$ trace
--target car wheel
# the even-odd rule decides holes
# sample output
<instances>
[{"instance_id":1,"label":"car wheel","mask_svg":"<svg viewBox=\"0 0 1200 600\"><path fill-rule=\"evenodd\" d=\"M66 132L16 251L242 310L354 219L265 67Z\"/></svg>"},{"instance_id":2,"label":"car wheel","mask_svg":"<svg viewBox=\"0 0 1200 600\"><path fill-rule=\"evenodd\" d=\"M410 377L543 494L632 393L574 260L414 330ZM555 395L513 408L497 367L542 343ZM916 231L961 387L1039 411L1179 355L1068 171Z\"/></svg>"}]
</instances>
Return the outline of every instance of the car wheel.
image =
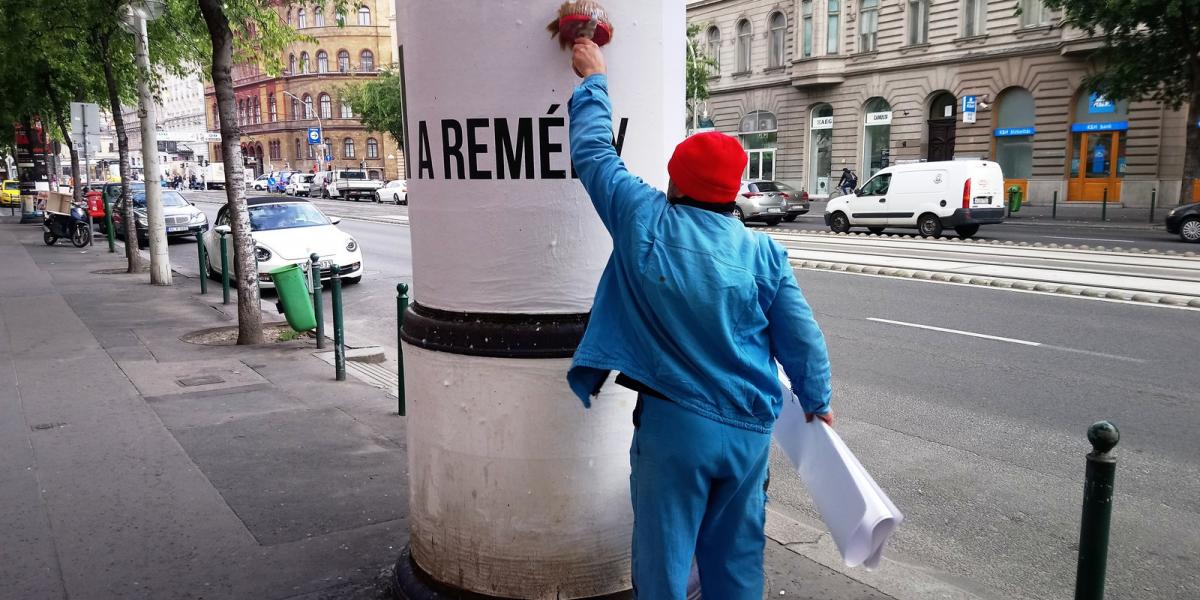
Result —
<instances>
[{"instance_id":1,"label":"car wheel","mask_svg":"<svg viewBox=\"0 0 1200 600\"><path fill-rule=\"evenodd\" d=\"M401 204L401 202L398 194L393 194L393 198L394 204L399 205Z\"/></svg>"},{"instance_id":2,"label":"car wheel","mask_svg":"<svg viewBox=\"0 0 1200 600\"><path fill-rule=\"evenodd\" d=\"M744 213L741 208L735 205L733 213L733 216L739 220L740 222L745 223L745 218Z\"/></svg>"},{"instance_id":3,"label":"car wheel","mask_svg":"<svg viewBox=\"0 0 1200 600\"><path fill-rule=\"evenodd\" d=\"M57 241L58 237L53 235L49 232L43 232L43 240L46 245L50 246L54 245Z\"/></svg>"},{"instance_id":4,"label":"car wheel","mask_svg":"<svg viewBox=\"0 0 1200 600\"><path fill-rule=\"evenodd\" d=\"M955 227L955 232L962 238L970 238L977 234L980 227L977 223L973 225L964 225Z\"/></svg>"},{"instance_id":5,"label":"car wheel","mask_svg":"<svg viewBox=\"0 0 1200 600\"><path fill-rule=\"evenodd\" d=\"M1193 217L1185 220L1180 227L1180 236L1183 241L1195 243L1200 241L1200 218Z\"/></svg>"},{"instance_id":6,"label":"car wheel","mask_svg":"<svg viewBox=\"0 0 1200 600\"><path fill-rule=\"evenodd\" d=\"M917 223L919 234L924 237L939 237L942 233L943 228L939 218L935 215L931 213L925 213L918 219Z\"/></svg>"},{"instance_id":7,"label":"car wheel","mask_svg":"<svg viewBox=\"0 0 1200 600\"><path fill-rule=\"evenodd\" d=\"M773 218L769 219L766 219L765 222L766 225L771 227L776 226L782 221L782 218Z\"/></svg>"},{"instance_id":8,"label":"car wheel","mask_svg":"<svg viewBox=\"0 0 1200 600\"><path fill-rule=\"evenodd\" d=\"M784 222L789 223L795 223L796 221L796 217L801 216L799 215L789 215L783 218Z\"/></svg>"},{"instance_id":9,"label":"car wheel","mask_svg":"<svg viewBox=\"0 0 1200 600\"><path fill-rule=\"evenodd\" d=\"M830 218L830 227L833 232L838 233L847 233L850 231L851 225L847 216L843 213L839 211L832 214Z\"/></svg>"},{"instance_id":10,"label":"car wheel","mask_svg":"<svg viewBox=\"0 0 1200 600\"><path fill-rule=\"evenodd\" d=\"M868 227L868 231L873 234L877 235L882 233L885 231L885 227Z\"/></svg>"}]
</instances>

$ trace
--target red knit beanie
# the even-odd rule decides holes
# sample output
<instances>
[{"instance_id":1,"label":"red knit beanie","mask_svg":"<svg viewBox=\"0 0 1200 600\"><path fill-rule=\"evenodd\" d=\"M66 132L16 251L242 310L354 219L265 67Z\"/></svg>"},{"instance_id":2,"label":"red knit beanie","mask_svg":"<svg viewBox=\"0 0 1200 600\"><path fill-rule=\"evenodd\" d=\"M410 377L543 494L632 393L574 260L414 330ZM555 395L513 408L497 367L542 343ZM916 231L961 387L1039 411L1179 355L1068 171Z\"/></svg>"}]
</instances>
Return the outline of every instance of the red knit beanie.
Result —
<instances>
[{"instance_id":1,"label":"red knit beanie","mask_svg":"<svg viewBox=\"0 0 1200 600\"><path fill-rule=\"evenodd\" d=\"M719 204L733 202L740 188L741 180L748 160L748 156L736 138L717 132L706 132L692 135L677 146L668 164L668 170L671 180L679 192L696 201Z\"/></svg>"}]
</instances>

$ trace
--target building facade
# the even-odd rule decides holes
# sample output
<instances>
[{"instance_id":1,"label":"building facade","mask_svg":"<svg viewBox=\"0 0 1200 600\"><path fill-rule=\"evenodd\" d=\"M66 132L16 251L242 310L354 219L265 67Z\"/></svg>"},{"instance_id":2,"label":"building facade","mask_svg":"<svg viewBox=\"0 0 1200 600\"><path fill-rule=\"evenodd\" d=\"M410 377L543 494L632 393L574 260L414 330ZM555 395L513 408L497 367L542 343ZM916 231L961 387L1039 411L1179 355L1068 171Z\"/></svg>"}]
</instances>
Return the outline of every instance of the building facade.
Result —
<instances>
[{"instance_id":1,"label":"building facade","mask_svg":"<svg viewBox=\"0 0 1200 600\"><path fill-rule=\"evenodd\" d=\"M402 176L404 158L394 141L387 133L367 131L342 97L346 87L373 79L392 57L391 5L383 0L365 0L354 4L345 15L334 14L331 8L305 5L278 8L282 19L316 42L299 42L283 52L284 73L277 77L267 74L255 64L236 65L233 71L235 93L245 167L257 174L283 169L310 171L321 169L364 168L374 177L390 179ZM207 123L211 134L219 132L216 99L211 85L206 89ZM209 143L210 161L222 162L219 141ZM318 130L317 144L309 144L309 129Z\"/></svg>"},{"instance_id":2,"label":"building facade","mask_svg":"<svg viewBox=\"0 0 1200 600\"><path fill-rule=\"evenodd\" d=\"M717 62L709 81L709 116L718 130L740 137L750 157L747 177L779 179L821 197L831 193L844 168L855 170L861 184L880 168L900 162L984 158L1001 163L1008 187L1019 186L1031 202L1095 202L1104 199L1132 206L1148 205L1154 190L1159 204L1177 204L1183 166L1186 107L1178 112L1153 102L1115 102L1082 89L1082 79L1095 67L1087 57L1103 43L1081 31L1058 25L1058 14L1045 8L1040 0L694 0L688 3L688 23L700 25L700 46Z\"/></svg>"}]
</instances>

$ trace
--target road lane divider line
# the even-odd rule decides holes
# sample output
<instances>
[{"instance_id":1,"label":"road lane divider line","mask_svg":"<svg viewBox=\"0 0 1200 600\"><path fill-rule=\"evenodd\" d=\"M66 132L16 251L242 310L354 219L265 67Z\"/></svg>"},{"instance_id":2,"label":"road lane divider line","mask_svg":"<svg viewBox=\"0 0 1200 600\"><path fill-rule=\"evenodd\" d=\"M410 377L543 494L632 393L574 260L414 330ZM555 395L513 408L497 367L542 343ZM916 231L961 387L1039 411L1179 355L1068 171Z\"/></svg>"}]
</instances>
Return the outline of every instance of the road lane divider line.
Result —
<instances>
[{"instance_id":1,"label":"road lane divider line","mask_svg":"<svg viewBox=\"0 0 1200 600\"><path fill-rule=\"evenodd\" d=\"M1010 343L1034 347L1040 347L1044 345L1039 342L1004 337L953 329L900 321L872 317L866 319L869 321L907 327L960 335L977 338Z\"/></svg>"}]
</instances>

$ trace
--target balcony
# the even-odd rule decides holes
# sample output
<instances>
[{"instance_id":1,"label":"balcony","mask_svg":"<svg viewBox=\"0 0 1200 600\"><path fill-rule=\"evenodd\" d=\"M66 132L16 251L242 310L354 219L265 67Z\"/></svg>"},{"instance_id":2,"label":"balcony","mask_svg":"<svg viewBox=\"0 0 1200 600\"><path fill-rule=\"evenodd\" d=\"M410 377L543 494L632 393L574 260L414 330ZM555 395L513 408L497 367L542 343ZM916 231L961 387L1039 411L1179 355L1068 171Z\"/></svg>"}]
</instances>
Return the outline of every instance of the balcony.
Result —
<instances>
[{"instance_id":1,"label":"balcony","mask_svg":"<svg viewBox=\"0 0 1200 600\"><path fill-rule=\"evenodd\" d=\"M1094 36L1090 35L1085 31L1072 26L1067 25L1062 27L1060 52L1062 56L1067 56L1090 53L1103 47L1105 43L1105 39L1102 35Z\"/></svg>"},{"instance_id":2,"label":"balcony","mask_svg":"<svg viewBox=\"0 0 1200 600\"><path fill-rule=\"evenodd\" d=\"M791 83L796 88L820 87L839 84L844 82L845 57L838 55L822 56L795 60L792 64Z\"/></svg>"}]
</instances>

